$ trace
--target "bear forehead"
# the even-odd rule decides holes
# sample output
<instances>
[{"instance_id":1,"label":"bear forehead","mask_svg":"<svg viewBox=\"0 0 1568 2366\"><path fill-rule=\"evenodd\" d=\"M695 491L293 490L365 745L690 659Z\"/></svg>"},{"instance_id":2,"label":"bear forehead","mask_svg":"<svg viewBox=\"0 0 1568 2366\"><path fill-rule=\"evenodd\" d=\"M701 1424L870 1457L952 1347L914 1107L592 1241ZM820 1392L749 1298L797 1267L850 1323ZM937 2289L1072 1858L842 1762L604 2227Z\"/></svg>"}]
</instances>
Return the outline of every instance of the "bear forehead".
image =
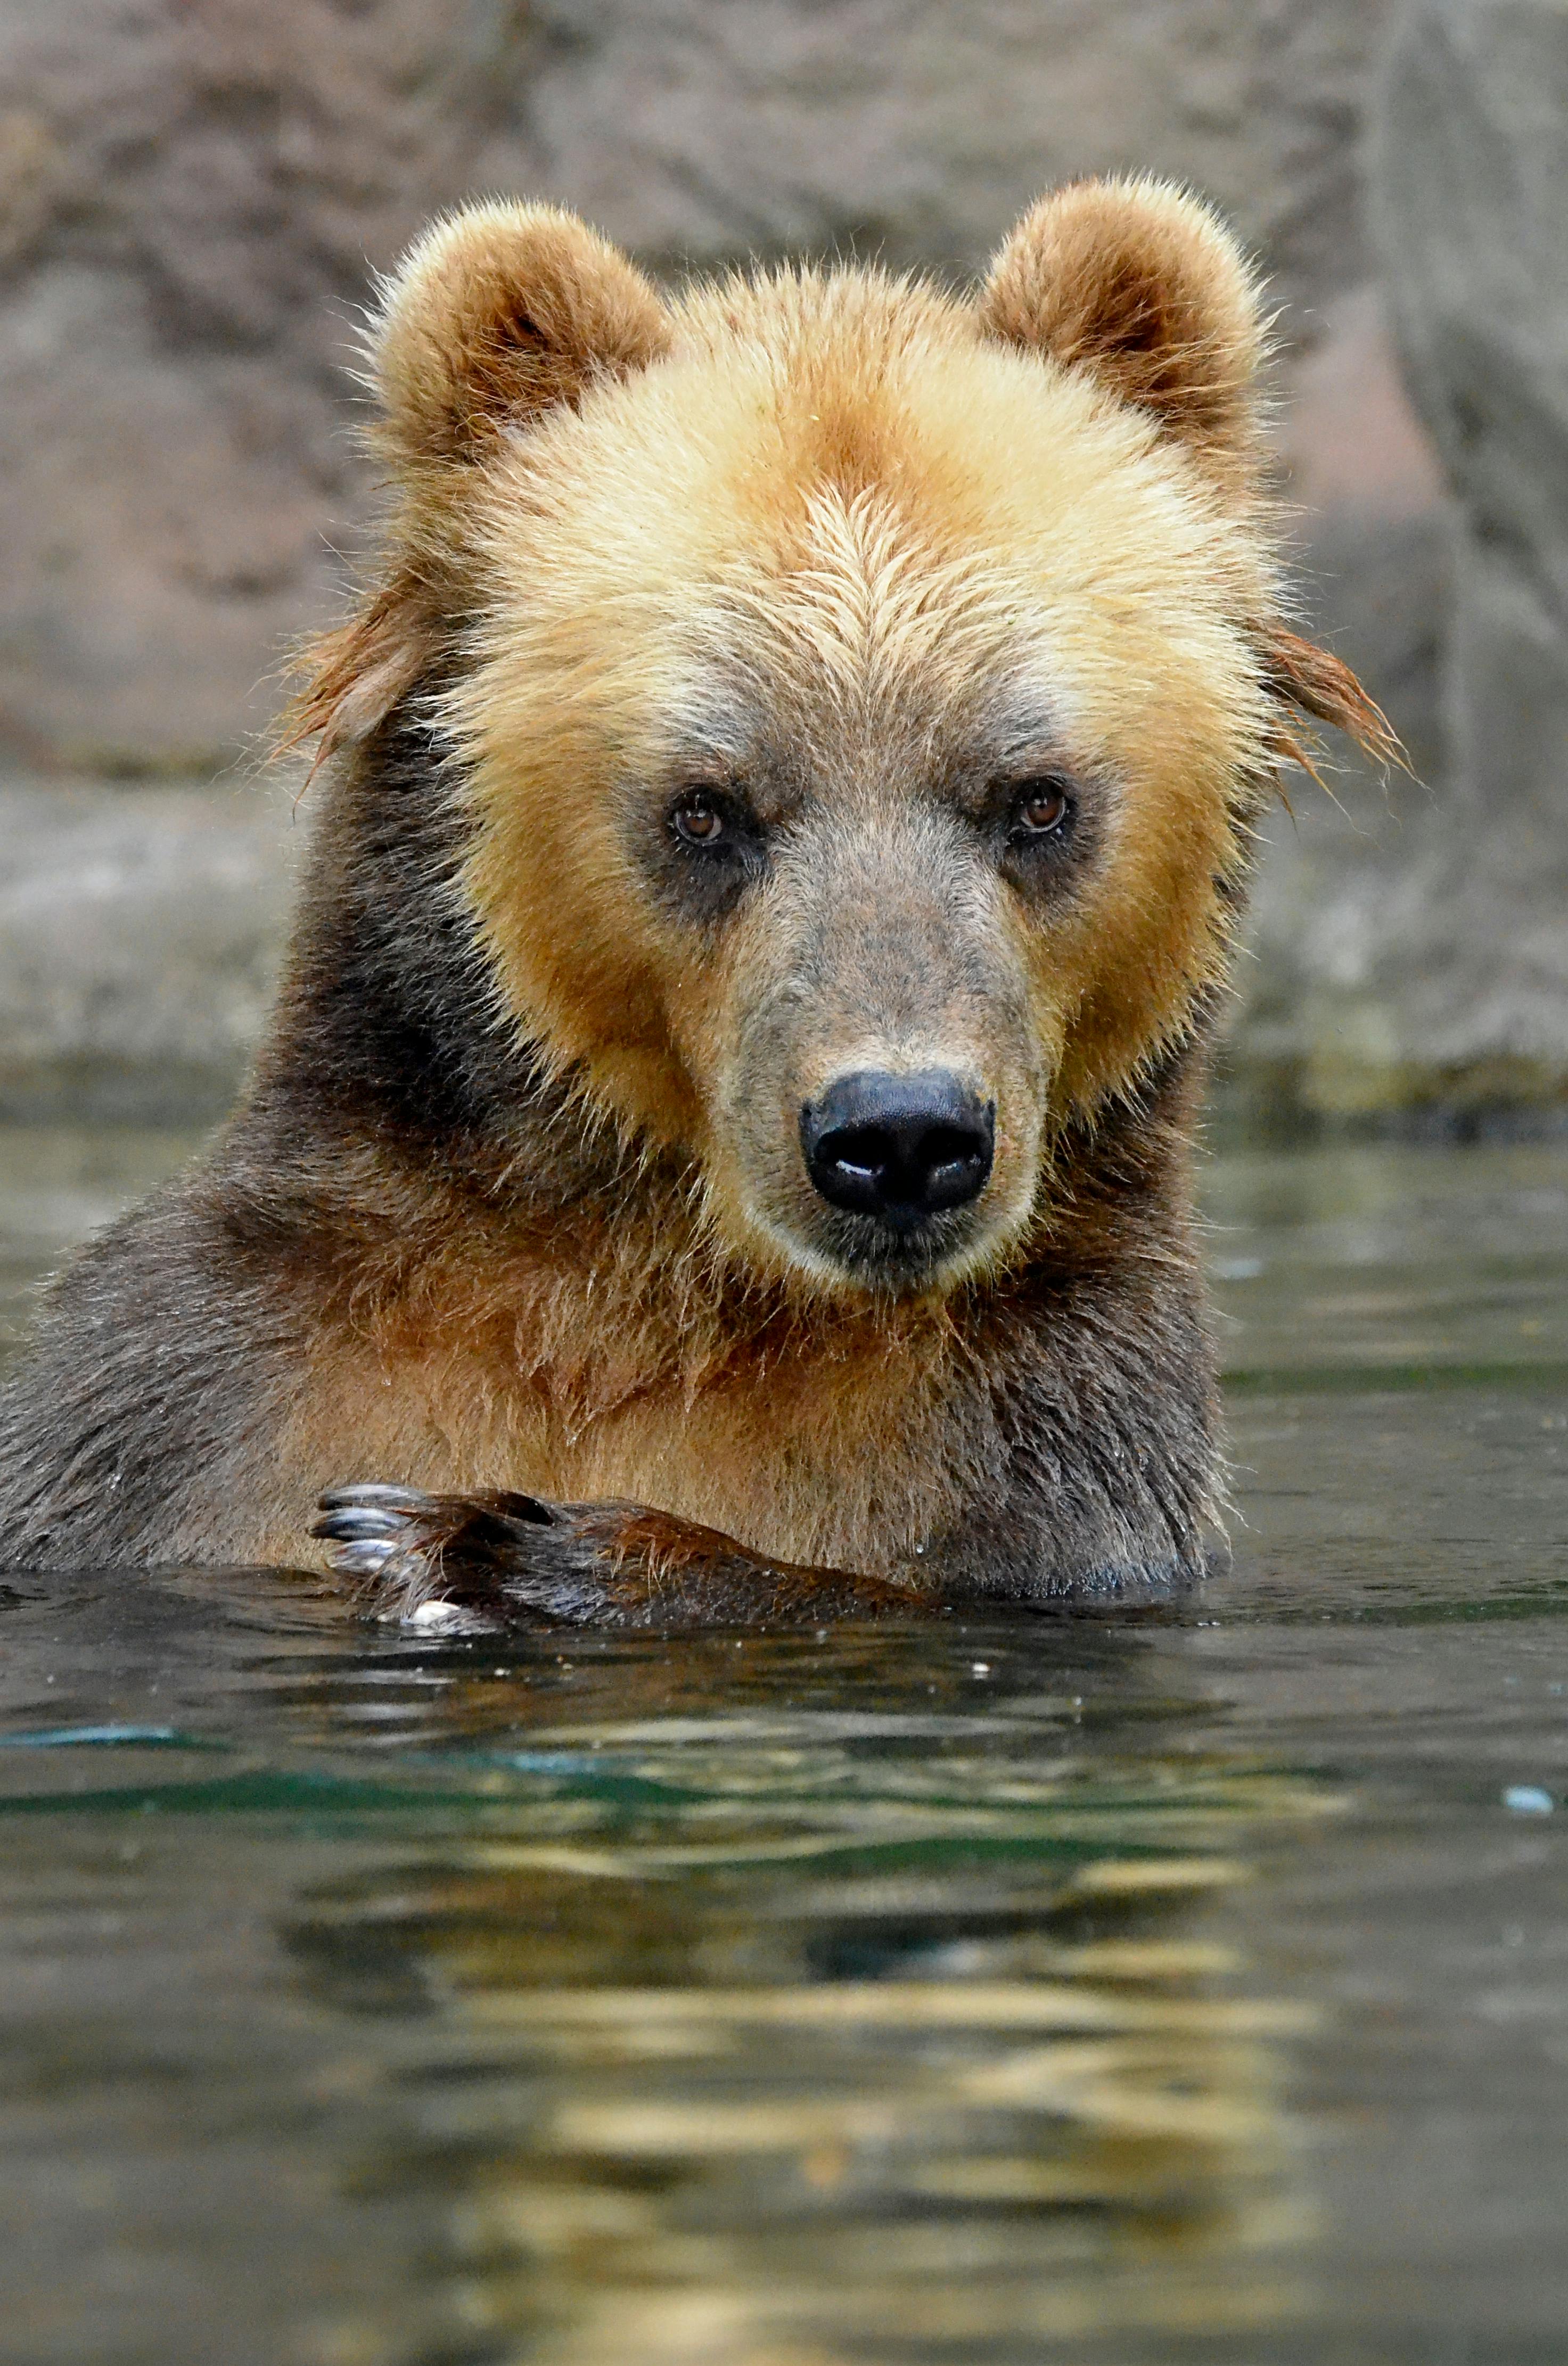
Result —
<instances>
[{"instance_id":1,"label":"bear forehead","mask_svg":"<svg viewBox=\"0 0 1568 2366\"><path fill-rule=\"evenodd\" d=\"M835 581L922 575L927 602L973 610L989 575L1004 608L1029 597L1163 603L1170 617L1196 598L1206 610L1234 614L1252 604L1260 554L1183 453L1089 377L986 337L969 309L930 290L864 274L784 273L694 294L674 310L670 351L646 369L594 387L582 401L516 434L483 475L479 538L498 595L534 609L606 596L678 615L695 587L764 584L831 602Z\"/></svg>"},{"instance_id":2,"label":"bear forehead","mask_svg":"<svg viewBox=\"0 0 1568 2366\"><path fill-rule=\"evenodd\" d=\"M845 696L902 717L977 709L1049 714L1086 760L1140 768L1152 740L1208 749L1221 768L1243 760L1258 723L1256 677L1244 626L1263 603L1263 563L1245 526L1142 419L1075 373L985 340L960 306L848 276L709 294L690 304L666 358L512 439L485 472L479 507L478 671L460 698L467 738L531 731L542 690L562 726L562 702L627 745L715 710L789 696L830 715Z\"/></svg>"}]
</instances>

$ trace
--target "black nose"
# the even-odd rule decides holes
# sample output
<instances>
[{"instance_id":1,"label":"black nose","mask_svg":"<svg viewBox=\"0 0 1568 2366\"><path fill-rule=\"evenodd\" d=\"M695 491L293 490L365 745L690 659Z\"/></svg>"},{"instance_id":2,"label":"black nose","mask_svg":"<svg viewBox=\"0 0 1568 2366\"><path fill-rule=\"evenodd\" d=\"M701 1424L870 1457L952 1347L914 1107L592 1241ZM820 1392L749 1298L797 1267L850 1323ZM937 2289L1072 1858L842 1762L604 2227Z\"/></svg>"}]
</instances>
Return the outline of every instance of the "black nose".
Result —
<instances>
[{"instance_id":1,"label":"black nose","mask_svg":"<svg viewBox=\"0 0 1568 2366\"><path fill-rule=\"evenodd\" d=\"M878 1217L905 1229L937 1211L959 1207L979 1195L989 1177L994 1154L995 1110L950 1071L935 1070L907 1074L864 1071L840 1077L800 1111L801 1142L808 1171L816 1189L836 1207Z\"/></svg>"}]
</instances>

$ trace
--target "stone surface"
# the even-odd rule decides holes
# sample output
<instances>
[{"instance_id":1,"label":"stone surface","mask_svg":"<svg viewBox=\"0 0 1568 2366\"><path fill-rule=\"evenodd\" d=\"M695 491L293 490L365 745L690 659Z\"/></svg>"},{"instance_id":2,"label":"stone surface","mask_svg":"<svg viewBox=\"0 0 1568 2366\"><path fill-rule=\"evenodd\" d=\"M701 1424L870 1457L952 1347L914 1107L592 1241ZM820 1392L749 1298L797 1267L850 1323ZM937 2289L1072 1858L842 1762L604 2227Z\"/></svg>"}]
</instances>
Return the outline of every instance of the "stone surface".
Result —
<instances>
[{"instance_id":1,"label":"stone surface","mask_svg":"<svg viewBox=\"0 0 1568 2366\"><path fill-rule=\"evenodd\" d=\"M1538 0L1416 0L1397 32L1379 135L1377 231L1425 426L1404 394L1361 202L1365 125L1396 0L0 0L0 749L30 772L207 773L267 719L284 645L326 610L367 503L345 370L366 286L434 208L479 188L529 190L580 207L665 272L791 248L854 249L950 272L974 268L1037 187L1077 172L1150 167L1184 175L1213 194L1264 254L1286 307L1281 445L1312 625L1362 672L1405 737L1424 786L1348 769L1271 821L1233 1046L1238 1100L1324 1115L1554 1098L1568 1069L1568 948L1562 937L1564 531L1563 9ZM84 788L16 806L5 909L18 949L0 981L0 1110L71 1099L206 1108L237 1075L282 919L280 873L260 851L263 807L247 792L111 794L91 824ZM17 907L48 895L57 941ZM1462 494L1464 520L1445 493L1432 439Z\"/></svg>"},{"instance_id":2,"label":"stone surface","mask_svg":"<svg viewBox=\"0 0 1568 2366\"><path fill-rule=\"evenodd\" d=\"M1326 1114L1402 1110L1480 1118L1516 1107L1568 1108L1568 11L1555 0L1415 0L1390 58L1376 152L1374 214L1408 378L1459 497L1445 536L1417 503L1378 554L1385 569L1404 536L1413 576L1445 556L1451 592L1441 604L1434 708L1444 728L1425 797L1396 786L1397 832L1376 830L1359 866L1278 849L1266 872L1256 982L1237 1044L1244 1060ZM1396 681L1395 657L1365 617L1357 635L1374 680ZM1378 565L1354 570L1363 603L1378 580ZM1358 789L1351 808L1364 819L1369 799Z\"/></svg>"},{"instance_id":3,"label":"stone surface","mask_svg":"<svg viewBox=\"0 0 1568 2366\"><path fill-rule=\"evenodd\" d=\"M978 269L1010 220L1043 186L1080 173L1153 169L1188 178L1212 194L1269 255L1292 298L1310 302L1367 273L1355 162L1368 70L1391 12L1389 0L1269 0L1243 8L1224 0L544 0L532 13L542 38L529 85L528 119L545 183L651 258L706 265L745 253L854 246L904 264Z\"/></svg>"},{"instance_id":4,"label":"stone surface","mask_svg":"<svg viewBox=\"0 0 1568 2366\"><path fill-rule=\"evenodd\" d=\"M8 562L0 583L0 739L23 761L177 772L231 749L269 712L281 647L319 614L335 569L328 540L362 505L350 444L344 365L370 264L388 261L426 212L478 179L509 178L510 153L492 159L486 132L512 105L519 12L449 0L389 0L369 6L288 0L71 0L67 7L0 0L0 524Z\"/></svg>"},{"instance_id":5,"label":"stone surface","mask_svg":"<svg viewBox=\"0 0 1568 2366\"><path fill-rule=\"evenodd\" d=\"M1457 517L1429 439L1404 393L1382 300L1369 287L1330 307L1322 341L1297 374L1280 436L1290 496L1300 509L1294 559L1308 627L1351 662L1389 714L1409 754L1410 772L1382 776L1338 744L1325 749L1322 783L1296 776L1266 823L1249 931L1252 957L1239 970L1229 1058L1236 1099L1253 1114L1342 1119L1361 1116L1406 1088L1387 1068L1387 918L1424 864L1427 836L1446 801L1447 756L1441 695Z\"/></svg>"},{"instance_id":6,"label":"stone surface","mask_svg":"<svg viewBox=\"0 0 1568 2366\"><path fill-rule=\"evenodd\" d=\"M583 208L658 266L713 265L755 252L853 247L941 269L976 267L1039 187L1077 172L1151 167L1186 176L1211 192L1278 268L1295 319L1367 275L1357 167L1361 92L1392 0L0 0L0 736L17 761L130 772L203 769L266 720L283 645L321 614L367 495L352 448L346 363L370 268L387 266L430 211L479 189L529 190Z\"/></svg>"},{"instance_id":7,"label":"stone surface","mask_svg":"<svg viewBox=\"0 0 1568 2366\"><path fill-rule=\"evenodd\" d=\"M259 1031L286 930L294 869L307 826L293 811L291 780L118 789L90 782L0 783L0 1121L133 1119L143 1123L186 1123L220 1116L233 1095Z\"/></svg>"},{"instance_id":8,"label":"stone surface","mask_svg":"<svg viewBox=\"0 0 1568 2366\"><path fill-rule=\"evenodd\" d=\"M1453 617L1443 695L1450 736L1450 795L1407 890L1400 923L1409 952L1388 982L1398 1055L1409 1065L1473 1097L1517 1091L1521 1078L1568 1092L1568 10L1547 0L1417 0L1393 53L1380 147L1377 212L1411 384L1460 495L1463 523L1455 555Z\"/></svg>"}]
</instances>

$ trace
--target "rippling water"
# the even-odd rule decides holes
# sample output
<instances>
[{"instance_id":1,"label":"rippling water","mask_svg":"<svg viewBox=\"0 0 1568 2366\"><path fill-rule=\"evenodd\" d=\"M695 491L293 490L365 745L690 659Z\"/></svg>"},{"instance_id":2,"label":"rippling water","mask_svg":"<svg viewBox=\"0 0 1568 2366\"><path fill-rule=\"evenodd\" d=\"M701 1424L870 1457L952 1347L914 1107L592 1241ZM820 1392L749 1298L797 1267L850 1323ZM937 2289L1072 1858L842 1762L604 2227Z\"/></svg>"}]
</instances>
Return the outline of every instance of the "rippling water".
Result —
<instances>
[{"instance_id":1,"label":"rippling water","mask_svg":"<svg viewBox=\"0 0 1568 2366\"><path fill-rule=\"evenodd\" d=\"M1235 1568L1179 1611L1012 1617L806 1638L445 1644L355 1626L314 1586L288 1579L10 1580L0 1590L0 2355L36 2366L1011 2366L1015 2362L1527 2366L1568 2357L1568 1150L1337 1151L1220 1160L1209 1177L1238 1472ZM27 1278L175 1154L163 1137L0 1136L0 1332L14 1336Z\"/></svg>"}]
</instances>

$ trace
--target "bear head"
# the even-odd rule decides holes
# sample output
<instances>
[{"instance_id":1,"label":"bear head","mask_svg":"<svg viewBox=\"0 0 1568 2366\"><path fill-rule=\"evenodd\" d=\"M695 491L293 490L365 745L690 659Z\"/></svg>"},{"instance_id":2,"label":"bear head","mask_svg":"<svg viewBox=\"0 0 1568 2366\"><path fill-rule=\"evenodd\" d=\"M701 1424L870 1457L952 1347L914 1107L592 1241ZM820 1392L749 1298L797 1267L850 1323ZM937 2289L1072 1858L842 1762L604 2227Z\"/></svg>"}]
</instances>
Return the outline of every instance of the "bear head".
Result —
<instances>
[{"instance_id":1,"label":"bear head","mask_svg":"<svg viewBox=\"0 0 1568 2366\"><path fill-rule=\"evenodd\" d=\"M688 1164L709 1239L742 1270L837 1294L940 1295L1021 1259L1050 1210L1056 1145L1146 1084L1201 1028L1224 975L1254 817L1306 710L1378 745L1382 725L1345 670L1286 629L1265 501L1257 377L1265 340L1258 288L1235 243L1202 203L1153 182L1083 183L1045 198L1015 229L973 298L861 269L784 269L661 296L624 256L571 217L540 206L482 204L434 227L388 285L369 339L378 445L396 490L382 576L358 615L322 648L303 714L328 747L367 738L394 706L422 701L464 819L458 894L481 950L495 1019L623 1133Z\"/></svg>"}]
</instances>

